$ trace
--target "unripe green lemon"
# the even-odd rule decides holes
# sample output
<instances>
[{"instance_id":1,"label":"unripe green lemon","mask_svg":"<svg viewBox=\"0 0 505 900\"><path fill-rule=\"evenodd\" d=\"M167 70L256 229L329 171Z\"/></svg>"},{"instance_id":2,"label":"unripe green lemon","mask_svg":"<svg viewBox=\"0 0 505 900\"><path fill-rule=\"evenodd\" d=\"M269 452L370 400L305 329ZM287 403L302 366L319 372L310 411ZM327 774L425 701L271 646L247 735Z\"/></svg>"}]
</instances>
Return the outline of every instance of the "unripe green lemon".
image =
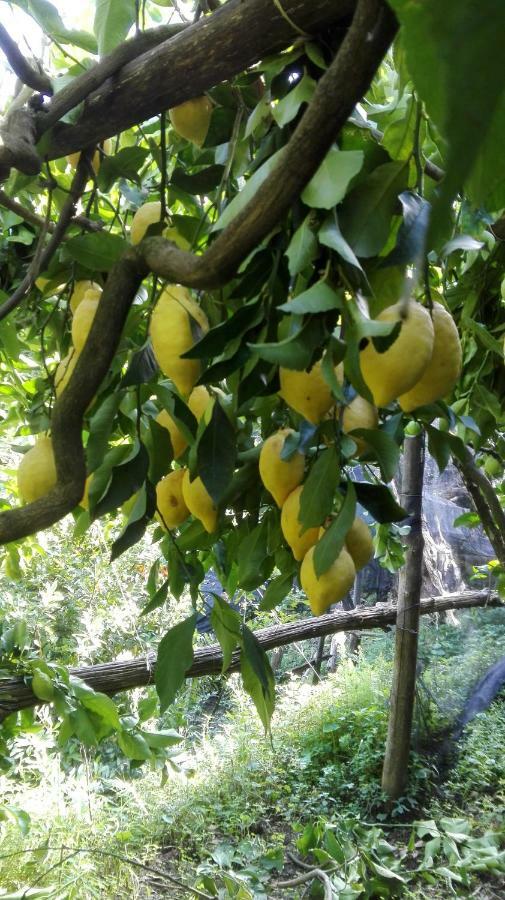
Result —
<instances>
[{"instance_id":1,"label":"unripe green lemon","mask_svg":"<svg viewBox=\"0 0 505 900\"><path fill-rule=\"evenodd\" d=\"M51 438L45 435L41 435L34 446L23 456L17 471L18 491L19 495L26 503L30 503L44 496L56 485L57 477Z\"/></svg>"},{"instance_id":2,"label":"unripe green lemon","mask_svg":"<svg viewBox=\"0 0 505 900\"><path fill-rule=\"evenodd\" d=\"M266 439L261 448L259 462L259 470L261 479L265 487L272 495L277 505L281 507L291 492L302 482L304 476L305 456L297 451L288 461L280 458L287 437L294 433L293 429L285 428L279 430Z\"/></svg>"},{"instance_id":3,"label":"unripe green lemon","mask_svg":"<svg viewBox=\"0 0 505 900\"><path fill-rule=\"evenodd\" d=\"M193 299L186 288L178 285L169 285L164 289L154 308L150 325L150 333L155 357L163 373L171 379L181 394L185 397L189 395L201 373L201 362L196 359L182 359L181 355L191 348L197 340L208 331L209 325L206 315Z\"/></svg>"},{"instance_id":4,"label":"unripe green lemon","mask_svg":"<svg viewBox=\"0 0 505 900\"><path fill-rule=\"evenodd\" d=\"M428 311L417 302L411 301L407 309L407 317L402 321L401 316L403 305L399 302L383 310L377 317L378 322L402 322L400 333L385 352L379 353L370 341L360 354L360 366L364 380L371 392L376 406L385 406L407 392L418 382L430 360L433 351L434 339L434 328Z\"/></svg>"}]
</instances>

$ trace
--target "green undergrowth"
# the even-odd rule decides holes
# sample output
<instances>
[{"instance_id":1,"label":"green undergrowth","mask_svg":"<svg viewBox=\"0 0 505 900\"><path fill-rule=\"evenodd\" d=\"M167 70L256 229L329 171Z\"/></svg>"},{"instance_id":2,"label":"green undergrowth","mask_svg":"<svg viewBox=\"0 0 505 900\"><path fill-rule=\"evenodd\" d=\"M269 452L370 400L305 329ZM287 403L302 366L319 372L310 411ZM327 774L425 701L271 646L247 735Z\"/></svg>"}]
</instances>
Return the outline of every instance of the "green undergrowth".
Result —
<instances>
[{"instance_id":1,"label":"green undergrowth","mask_svg":"<svg viewBox=\"0 0 505 900\"><path fill-rule=\"evenodd\" d=\"M19 789L3 779L12 820L0 825L0 887L16 897L26 896L18 890L29 886L46 892L25 895L79 900L190 896L131 862L136 861L176 876L213 896L224 898L299 898L307 886L276 889L275 880L299 874L286 853L290 849L307 863L324 867L331 875L336 897L468 896L477 877L493 880L505 877L501 825L505 808L505 779L502 749L505 743L505 708L498 701L467 728L457 758L442 784L436 754L413 752L408 792L390 809L380 791L380 775L387 722L387 704L391 674L391 660L375 654L373 661L342 662L336 673L314 686L299 677L281 685L271 738L265 736L253 709L234 675L229 679L221 707L198 720L199 733L196 739L194 721L176 761L178 766L162 785L159 772L104 764L103 758L81 755L63 772L54 746L40 729L24 736L27 746L19 748L20 758L29 760L29 771L18 765ZM449 684L453 684L453 667L462 663L448 648L443 664ZM17 808L30 815L31 827L24 837L15 820ZM419 737L424 718L417 716L416 732ZM316 884L307 896L323 896ZM440 658L432 663L440 674ZM485 639L480 648L487 654Z\"/></svg>"}]
</instances>

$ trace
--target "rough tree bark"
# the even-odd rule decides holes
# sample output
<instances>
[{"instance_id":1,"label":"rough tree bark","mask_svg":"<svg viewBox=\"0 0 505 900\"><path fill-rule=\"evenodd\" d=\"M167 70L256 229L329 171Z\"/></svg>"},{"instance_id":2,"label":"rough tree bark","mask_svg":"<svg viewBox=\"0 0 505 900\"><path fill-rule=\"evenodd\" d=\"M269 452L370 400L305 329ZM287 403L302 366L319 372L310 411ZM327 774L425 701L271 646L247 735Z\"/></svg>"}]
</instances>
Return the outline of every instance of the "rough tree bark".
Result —
<instances>
[{"instance_id":1,"label":"rough tree bark","mask_svg":"<svg viewBox=\"0 0 505 900\"><path fill-rule=\"evenodd\" d=\"M268 650L305 640L352 629L386 628L396 622L397 610L394 605L364 607L348 612L341 611L280 626L272 626L256 631L255 635L263 649ZM152 653L138 659L70 669L71 673L83 679L95 690L111 694L154 683L156 653ZM487 592L476 591L437 597L424 598L421 602L420 611L422 615L442 612L448 609L457 608L465 609L484 606L501 607L501 601ZM0 679L0 721L12 712L43 703L36 698L23 677ZM193 663L186 673L186 677L199 677L219 674L222 669L223 656L218 645L195 650ZM229 671L240 670L240 651L235 651Z\"/></svg>"},{"instance_id":2,"label":"rough tree bark","mask_svg":"<svg viewBox=\"0 0 505 900\"><path fill-rule=\"evenodd\" d=\"M493 486L484 473L476 464L471 451L466 448L463 460L454 457L454 462L460 473L473 501L476 510L480 517L483 527L501 565L505 568L505 512L501 506Z\"/></svg>"},{"instance_id":3,"label":"rough tree bark","mask_svg":"<svg viewBox=\"0 0 505 900\"><path fill-rule=\"evenodd\" d=\"M422 497L424 462L424 433L408 439L405 444L400 502L409 515L407 521L410 525L410 532L406 539L407 549L405 566L400 572L396 622L395 651L387 738L382 777L382 787L391 799L396 799L403 793L407 780L415 690L419 621L421 602L423 547L422 522Z\"/></svg>"}]
</instances>

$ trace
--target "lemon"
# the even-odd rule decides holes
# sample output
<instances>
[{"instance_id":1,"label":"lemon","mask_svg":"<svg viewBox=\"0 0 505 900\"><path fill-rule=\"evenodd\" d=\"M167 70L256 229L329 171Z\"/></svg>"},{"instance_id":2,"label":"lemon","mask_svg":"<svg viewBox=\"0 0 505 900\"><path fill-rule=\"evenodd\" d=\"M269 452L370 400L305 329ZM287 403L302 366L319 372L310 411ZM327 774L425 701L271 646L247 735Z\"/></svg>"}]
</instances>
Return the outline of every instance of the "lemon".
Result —
<instances>
[{"instance_id":1,"label":"lemon","mask_svg":"<svg viewBox=\"0 0 505 900\"><path fill-rule=\"evenodd\" d=\"M86 342L98 307L98 299L93 299L89 296L92 292L88 291L79 305L73 317L71 333L74 346L77 353L81 352Z\"/></svg>"},{"instance_id":2,"label":"lemon","mask_svg":"<svg viewBox=\"0 0 505 900\"><path fill-rule=\"evenodd\" d=\"M173 451L174 455L174 459L178 459L187 447L187 440L175 421L170 414L166 410L162 410L156 418L157 422L169 431ZM205 386L201 385L193 389L188 399L187 404L198 422L209 407L213 404L214 400L209 393Z\"/></svg>"},{"instance_id":3,"label":"lemon","mask_svg":"<svg viewBox=\"0 0 505 900\"><path fill-rule=\"evenodd\" d=\"M308 551L317 541L319 529L317 527L308 529L301 534L302 525L298 518L300 507L300 497L303 487L299 486L290 493L282 505L281 516L281 528L285 539L292 551L294 558L298 561L302 560Z\"/></svg>"},{"instance_id":4,"label":"lemon","mask_svg":"<svg viewBox=\"0 0 505 900\"><path fill-rule=\"evenodd\" d=\"M177 245L180 249L185 250L189 250L191 246L190 242L182 235L180 234L174 226L169 226L163 231L163 235L166 239L171 241Z\"/></svg>"},{"instance_id":5,"label":"lemon","mask_svg":"<svg viewBox=\"0 0 505 900\"><path fill-rule=\"evenodd\" d=\"M217 525L218 513L217 508L207 491L200 477L197 477L191 482L189 471L186 468L182 485L184 500L189 510L195 518L199 519L208 533L213 533L216 529Z\"/></svg>"},{"instance_id":6,"label":"lemon","mask_svg":"<svg viewBox=\"0 0 505 900\"><path fill-rule=\"evenodd\" d=\"M56 397L59 397L64 390L68 383L75 368L79 355L73 347L69 352L60 362L55 373L54 382Z\"/></svg>"},{"instance_id":7,"label":"lemon","mask_svg":"<svg viewBox=\"0 0 505 900\"><path fill-rule=\"evenodd\" d=\"M79 504L77 504L87 511L89 508L89 492L90 486L92 479L92 474L87 476L85 483L83 495L81 500Z\"/></svg>"},{"instance_id":8,"label":"lemon","mask_svg":"<svg viewBox=\"0 0 505 900\"><path fill-rule=\"evenodd\" d=\"M150 326L150 333L155 357L163 373L172 380L179 391L184 397L189 395L201 372L201 364L199 360L181 359L181 355L192 347L197 339L208 331L209 325L206 315L191 297L187 289L178 285L171 285L166 287L160 296L153 311Z\"/></svg>"},{"instance_id":9,"label":"lemon","mask_svg":"<svg viewBox=\"0 0 505 900\"><path fill-rule=\"evenodd\" d=\"M288 405L310 422L317 425L321 421L334 405L335 401L330 389L321 372L321 361L317 361L308 372L288 369L280 367L279 374L281 389L279 393ZM335 370L338 381L343 383L343 367L341 363Z\"/></svg>"},{"instance_id":10,"label":"lemon","mask_svg":"<svg viewBox=\"0 0 505 900\"><path fill-rule=\"evenodd\" d=\"M261 479L265 487L272 495L277 505L281 508L289 494L303 481L305 459L303 454L297 452L288 460L281 459L281 453L283 449L285 440L290 434L294 434L293 429L285 428L279 430L265 440L260 452L259 463L259 470Z\"/></svg>"},{"instance_id":11,"label":"lemon","mask_svg":"<svg viewBox=\"0 0 505 900\"><path fill-rule=\"evenodd\" d=\"M85 280L76 282L70 299L70 307L73 314L88 292L92 291L97 292L93 295L94 299L99 299L102 291L100 285L95 282L88 280Z\"/></svg>"},{"instance_id":12,"label":"lemon","mask_svg":"<svg viewBox=\"0 0 505 900\"><path fill-rule=\"evenodd\" d=\"M408 306L406 319L401 320L402 303L399 302L381 311L376 320L380 322L402 322L400 333L395 340L384 353L377 353L371 340L360 354L360 364L363 377L372 394L375 405L384 406L411 389L421 377L432 356L434 340L434 330L430 315L426 309L416 302L411 302Z\"/></svg>"},{"instance_id":13,"label":"lemon","mask_svg":"<svg viewBox=\"0 0 505 900\"><path fill-rule=\"evenodd\" d=\"M344 547L329 569L318 578L315 572L313 558L315 547L313 546L306 554L301 565L300 576L301 585L308 599L313 615L321 615L334 603L342 599L348 592L352 586L356 573L352 557Z\"/></svg>"},{"instance_id":14,"label":"lemon","mask_svg":"<svg viewBox=\"0 0 505 900\"><path fill-rule=\"evenodd\" d=\"M26 503L30 503L44 496L56 485L57 479L52 443L49 436L41 435L34 446L23 456L17 471L18 492L20 496Z\"/></svg>"},{"instance_id":15,"label":"lemon","mask_svg":"<svg viewBox=\"0 0 505 900\"><path fill-rule=\"evenodd\" d=\"M200 148L203 144L208 133L212 112L212 103L205 95L200 97L189 100L169 110L169 116L174 130L182 137L190 141Z\"/></svg>"},{"instance_id":16,"label":"lemon","mask_svg":"<svg viewBox=\"0 0 505 900\"><path fill-rule=\"evenodd\" d=\"M182 468L172 471L160 480L156 486L156 499L158 516L162 524L167 528L175 528L188 518L190 511L184 499L183 492L183 481L186 469Z\"/></svg>"},{"instance_id":17,"label":"lemon","mask_svg":"<svg viewBox=\"0 0 505 900\"><path fill-rule=\"evenodd\" d=\"M94 153L91 165L95 175L98 175L101 163L101 155L98 149ZM66 156L67 161L72 168L77 168L81 155L81 151L75 152ZM111 154L113 146L112 140L109 138L104 140L103 145L103 152L107 155Z\"/></svg>"},{"instance_id":18,"label":"lemon","mask_svg":"<svg viewBox=\"0 0 505 900\"><path fill-rule=\"evenodd\" d=\"M375 406L370 403L358 394L344 409L342 419L342 429L345 434L350 434L357 447L356 455L360 456L366 451L367 447L366 441L362 438L356 437L351 434L354 429L373 429L377 427L378 423L378 412Z\"/></svg>"},{"instance_id":19,"label":"lemon","mask_svg":"<svg viewBox=\"0 0 505 900\"><path fill-rule=\"evenodd\" d=\"M132 220L130 230L130 239L133 246L139 243L143 238L148 227L156 223L160 222L162 209L160 201L152 201L144 204L137 209Z\"/></svg>"},{"instance_id":20,"label":"lemon","mask_svg":"<svg viewBox=\"0 0 505 900\"><path fill-rule=\"evenodd\" d=\"M432 403L443 398L450 393L460 376L462 359L462 350L457 328L451 315L442 304L434 302L432 312L432 319L434 330L434 342L432 356L420 378L409 391L399 396L399 403L403 410L408 412L420 406Z\"/></svg>"},{"instance_id":21,"label":"lemon","mask_svg":"<svg viewBox=\"0 0 505 900\"><path fill-rule=\"evenodd\" d=\"M374 551L373 541L371 532L367 524L361 517L356 516L346 536L345 541L346 547L353 560L357 572L369 562L373 555Z\"/></svg>"}]
</instances>

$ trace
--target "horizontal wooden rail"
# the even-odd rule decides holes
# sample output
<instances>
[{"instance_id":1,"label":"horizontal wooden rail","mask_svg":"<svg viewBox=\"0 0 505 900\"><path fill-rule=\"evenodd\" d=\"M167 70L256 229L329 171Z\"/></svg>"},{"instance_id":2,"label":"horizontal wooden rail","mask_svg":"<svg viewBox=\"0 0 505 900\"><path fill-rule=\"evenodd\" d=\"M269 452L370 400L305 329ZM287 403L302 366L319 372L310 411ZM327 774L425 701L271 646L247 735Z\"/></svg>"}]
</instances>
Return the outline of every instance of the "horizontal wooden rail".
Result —
<instances>
[{"instance_id":1,"label":"horizontal wooden rail","mask_svg":"<svg viewBox=\"0 0 505 900\"><path fill-rule=\"evenodd\" d=\"M337 611L318 617L313 617L278 626L272 626L257 630L255 635L264 650L343 631L382 628L394 625L396 617L396 607L391 604L381 604L370 607L360 607L350 611ZM71 668L70 672L84 680L93 689L109 694L151 684L154 679L156 653L151 653L141 658L82 667ZM486 606L503 606L497 596L475 591L421 599L421 615L441 613L454 608L464 609ZM12 712L42 703L35 696L23 678L0 679L0 721ZM219 645L215 644L208 647L195 649L193 665L186 672L186 678L220 674L222 666L222 654ZM240 665L240 651L235 651L229 671L237 671Z\"/></svg>"}]
</instances>

